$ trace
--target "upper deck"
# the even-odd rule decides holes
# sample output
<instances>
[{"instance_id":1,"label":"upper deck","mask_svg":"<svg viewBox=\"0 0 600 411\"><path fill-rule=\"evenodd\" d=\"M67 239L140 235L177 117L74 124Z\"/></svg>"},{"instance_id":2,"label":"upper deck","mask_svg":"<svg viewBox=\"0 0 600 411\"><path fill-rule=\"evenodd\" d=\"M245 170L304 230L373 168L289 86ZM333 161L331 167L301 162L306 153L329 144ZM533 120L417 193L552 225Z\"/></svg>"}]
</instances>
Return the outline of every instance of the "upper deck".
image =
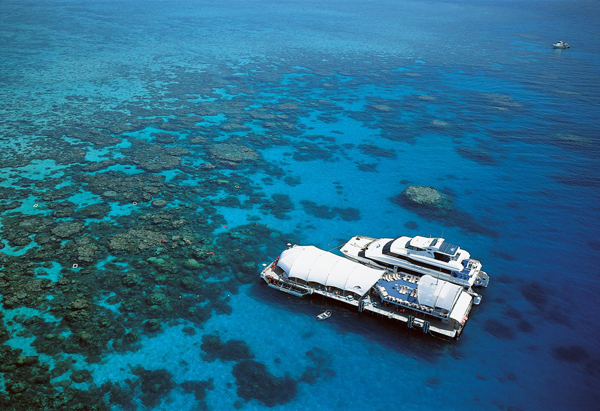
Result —
<instances>
[{"instance_id":1,"label":"upper deck","mask_svg":"<svg viewBox=\"0 0 600 411\"><path fill-rule=\"evenodd\" d=\"M420 277L401 273L387 273L376 283L375 289L382 299L390 303L415 310L446 320L450 318L460 321L467 311L466 307L471 304L472 298L468 293L464 292L461 286L427 276Z\"/></svg>"}]
</instances>

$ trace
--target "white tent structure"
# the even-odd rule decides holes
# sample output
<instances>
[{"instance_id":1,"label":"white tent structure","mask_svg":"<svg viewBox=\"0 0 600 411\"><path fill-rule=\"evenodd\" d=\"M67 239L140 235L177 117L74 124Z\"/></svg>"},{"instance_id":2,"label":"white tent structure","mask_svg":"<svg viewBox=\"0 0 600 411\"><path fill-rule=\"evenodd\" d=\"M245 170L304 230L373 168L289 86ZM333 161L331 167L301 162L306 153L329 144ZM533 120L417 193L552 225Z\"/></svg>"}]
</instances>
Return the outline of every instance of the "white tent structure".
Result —
<instances>
[{"instance_id":1,"label":"white tent structure","mask_svg":"<svg viewBox=\"0 0 600 411\"><path fill-rule=\"evenodd\" d=\"M418 286L418 300L419 304L423 304L433 308L447 310L450 318L459 322L464 323L467 314L470 309L472 298L463 288L458 285L437 279L429 275L421 276Z\"/></svg>"},{"instance_id":2,"label":"white tent structure","mask_svg":"<svg viewBox=\"0 0 600 411\"><path fill-rule=\"evenodd\" d=\"M361 297L365 295L384 274L384 270L374 269L338 256L313 246L296 246L282 252L277 264L291 279L298 279L308 283L316 283L326 287L334 287L348 293L354 293Z\"/></svg>"},{"instance_id":3,"label":"white tent structure","mask_svg":"<svg viewBox=\"0 0 600 411\"><path fill-rule=\"evenodd\" d=\"M418 286L418 303L434 308L444 309L451 312L453 306L463 289L461 286L441 280L429 275L423 275L419 281Z\"/></svg>"}]
</instances>

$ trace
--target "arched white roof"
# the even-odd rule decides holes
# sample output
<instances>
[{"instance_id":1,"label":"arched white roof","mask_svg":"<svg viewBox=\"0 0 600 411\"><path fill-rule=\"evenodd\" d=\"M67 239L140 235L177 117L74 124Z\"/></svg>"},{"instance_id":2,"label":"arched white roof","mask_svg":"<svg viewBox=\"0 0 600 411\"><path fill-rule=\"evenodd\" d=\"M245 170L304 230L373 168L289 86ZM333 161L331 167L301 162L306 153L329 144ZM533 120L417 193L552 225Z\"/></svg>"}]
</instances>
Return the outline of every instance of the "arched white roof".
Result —
<instances>
[{"instance_id":1,"label":"arched white roof","mask_svg":"<svg viewBox=\"0 0 600 411\"><path fill-rule=\"evenodd\" d=\"M308 277L312 268L314 264L325 251L319 249L315 247L306 247L297 257L287 273L289 277L294 277L299 278L303 280L308 281ZM295 247L291 249L297 248L301 248L299 247Z\"/></svg>"},{"instance_id":2,"label":"arched white roof","mask_svg":"<svg viewBox=\"0 0 600 411\"><path fill-rule=\"evenodd\" d=\"M313 246L296 246L282 252L277 265L285 271L289 277L297 278L309 282L316 282L324 286L329 286L356 293L362 296L382 277L384 271L367 267Z\"/></svg>"},{"instance_id":3,"label":"arched white roof","mask_svg":"<svg viewBox=\"0 0 600 411\"><path fill-rule=\"evenodd\" d=\"M289 273L292 266L296 260L303 250L301 247L295 247L285 250L280 256L277 265L283 269L287 273Z\"/></svg>"},{"instance_id":4,"label":"arched white roof","mask_svg":"<svg viewBox=\"0 0 600 411\"><path fill-rule=\"evenodd\" d=\"M321 284L326 284L329 275L335 266L339 263L339 259L334 255L330 253L317 249L322 253L313 265L308 277L307 281L314 282Z\"/></svg>"},{"instance_id":5,"label":"arched white roof","mask_svg":"<svg viewBox=\"0 0 600 411\"><path fill-rule=\"evenodd\" d=\"M451 311L456 300L462 291L462 287L461 286L437 279L429 275L423 275L419 281L418 286L418 301L419 303L430 307L443 309Z\"/></svg>"}]
</instances>

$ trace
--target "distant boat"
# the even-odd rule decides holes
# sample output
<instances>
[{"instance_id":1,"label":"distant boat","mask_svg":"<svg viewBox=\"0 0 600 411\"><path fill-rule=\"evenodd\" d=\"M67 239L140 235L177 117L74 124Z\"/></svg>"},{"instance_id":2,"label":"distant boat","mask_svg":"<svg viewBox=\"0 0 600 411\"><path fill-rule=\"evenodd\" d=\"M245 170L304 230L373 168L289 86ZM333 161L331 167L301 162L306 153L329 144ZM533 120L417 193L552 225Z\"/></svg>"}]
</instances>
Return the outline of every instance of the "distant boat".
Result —
<instances>
[{"instance_id":1,"label":"distant boat","mask_svg":"<svg viewBox=\"0 0 600 411\"><path fill-rule=\"evenodd\" d=\"M555 43L552 45L554 49L569 49L570 47L571 46L567 43L562 41L558 41L560 42Z\"/></svg>"},{"instance_id":2,"label":"distant boat","mask_svg":"<svg viewBox=\"0 0 600 411\"><path fill-rule=\"evenodd\" d=\"M320 320L325 320L331 317L332 313L331 309L326 311L316 316L316 319L322 321Z\"/></svg>"}]
</instances>

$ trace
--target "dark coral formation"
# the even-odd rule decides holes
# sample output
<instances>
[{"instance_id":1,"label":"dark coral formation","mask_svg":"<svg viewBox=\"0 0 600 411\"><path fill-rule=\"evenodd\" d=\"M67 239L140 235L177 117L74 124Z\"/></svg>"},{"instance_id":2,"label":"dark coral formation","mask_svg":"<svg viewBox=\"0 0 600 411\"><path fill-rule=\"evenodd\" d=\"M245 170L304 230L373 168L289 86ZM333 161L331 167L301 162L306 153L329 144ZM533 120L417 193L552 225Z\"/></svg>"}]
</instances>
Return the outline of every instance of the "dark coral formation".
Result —
<instances>
[{"instance_id":1,"label":"dark coral formation","mask_svg":"<svg viewBox=\"0 0 600 411\"><path fill-rule=\"evenodd\" d=\"M253 360L245 360L236 364L233 369L233 374L236 380L238 396L246 401L255 400L269 407L285 404L293 400L297 393L297 382L288 376L282 377L276 377L269 372L264 364Z\"/></svg>"},{"instance_id":2,"label":"dark coral formation","mask_svg":"<svg viewBox=\"0 0 600 411\"><path fill-rule=\"evenodd\" d=\"M394 159L398 156L395 151L390 149L386 149L373 145L359 145L358 148L366 155L371 156L375 158L387 158Z\"/></svg>"},{"instance_id":3,"label":"dark coral formation","mask_svg":"<svg viewBox=\"0 0 600 411\"><path fill-rule=\"evenodd\" d=\"M490 319L485 322L484 327L485 330L497 338L510 340L515 338L516 334L515 330L510 326L505 324L498 320L494 319Z\"/></svg>"},{"instance_id":4,"label":"dark coral formation","mask_svg":"<svg viewBox=\"0 0 600 411\"><path fill-rule=\"evenodd\" d=\"M254 357L247 346L244 341L234 340L230 340L224 343L218 335L205 334L202 338L202 343L201 348L204 352L203 359L209 362L215 361L217 359L224 361L239 361L251 359Z\"/></svg>"},{"instance_id":5,"label":"dark coral formation","mask_svg":"<svg viewBox=\"0 0 600 411\"><path fill-rule=\"evenodd\" d=\"M212 378L207 381L187 381L182 383L181 386L186 393L190 393L194 395L195 399L199 402L199 409L205 410L208 409L206 403L204 402L208 390L214 390L213 380Z\"/></svg>"},{"instance_id":6,"label":"dark coral formation","mask_svg":"<svg viewBox=\"0 0 600 411\"><path fill-rule=\"evenodd\" d=\"M295 207L289 196L285 194L273 194L271 197L272 201L263 203L261 209L269 212L276 217L280 219L289 219L289 212L293 211Z\"/></svg>"},{"instance_id":7,"label":"dark coral formation","mask_svg":"<svg viewBox=\"0 0 600 411\"><path fill-rule=\"evenodd\" d=\"M409 210L428 220L434 220L439 223L446 226L459 226L463 231L493 236L497 235L496 230L490 227L489 220L486 225L477 222L471 214L455 208L452 197L432 187L411 185L406 188L402 193L389 199L394 203Z\"/></svg>"},{"instance_id":8,"label":"dark coral formation","mask_svg":"<svg viewBox=\"0 0 600 411\"><path fill-rule=\"evenodd\" d=\"M456 150L462 157L476 162L481 165L494 166L498 164L498 161L491 151L481 147L461 146L457 146Z\"/></svg>"},{"instance_id":9,"label":"dark coral formation","mask_svg":"<svg viewBox=\"0 0 600 411\"><path fill-rule=\"evenodd\" d=\"M146 407L155 407L160 404L163 399L168 395L175 386L170 373L165 370L147 370L142 367L137 367L132 370L133 374L139 376L139 380L138 383L142 391L141 400Z\"/></svg>"},{"instance_id":10,"label":"dark coral formation","mask_svg":"<svg viewBox=\"0 0 600 411\"><path fill-rule=\"evenodd\" d=\"M319 380L325 380L335 376L335 372L331 367L331 360L327 352L317 347L315 347L306 353L308 359L310 364L299 379L300 382L313 383L317 382Z\"/></svg>"},{"instance_id":11,"label":"dark coral formation","mask_svg":"<svg viewBox=\"0 0 600 411\"><path fill-rule=\"evenodd\" d=\"M590 356L586 350L582 346L578 345L571 345L569 346L560 346L552 348L552 352L553 356L559 360L567 362L577 363L586 361Z\"/></svg>"},{"instance_id":12,"label":"dark coral formation","mask_svg":"<svg viewBox=\"0 0 600 411\"><path fill-rule=\"evenodd\" d=\"M418 229L418 225L416 222L412 221L408 221L404 223L404 227L410 230L414 230Z\"/></svg>"},{"instance_id":13,"label":"dark coral formation","mask_svg":"<svg viewBox=\"0 0 600 411\"><path fill-rule=\"evenodd\" d=\"M540 310L544 310L548 303L548 292L545 286L538 282L533 282L522 285L520 288L520 291L527 301L528 301L538 309Z\"/></svg>"},{"instance_id":14,"label":"dark coral formation","mask_svg":"<svg viewBox=\"0 0 600 411\"><path fill-rule=\"evenodd\" d=\"M332 219L338 217L346 221L356 221L360 220L360 213L358 209L351 207L347 208L333 207L324 206L308 200L304 200L300 202L307 213L319 218L324 219Z\"/></svg>"},{"instance_id":15,"label":"dark coral formation","mask_svg":"<svg viewBox=\"0 0 600 411\"><path fill-rule=\"evenodd\" d=\"M222 143L220 144L216 144L210 147L209 151L213 161L218 164L228 167L236 167L254 162L259 159L259 155L251 148L241 144L227 143Z\"/></svg>"},{"instance_id":16,"label":"dark coral formation","mask_svg":"<svg viewBox=\"0 0 600 411\"><path fill-rule=\"evenodd\" d=\"M96 388L92 389L79 389L73 388L66 384L61 388L53 386L50 381L55 375L47 364L41 363L37 356L21 356L21 350L12 349L6 345L1 345L0 350L0 371L4 376L5 392L0 393L0 409L11 411L46 409L79 409L108 410L109 408L104 402L102 392Z\"/></svg>"}]
</instances>

